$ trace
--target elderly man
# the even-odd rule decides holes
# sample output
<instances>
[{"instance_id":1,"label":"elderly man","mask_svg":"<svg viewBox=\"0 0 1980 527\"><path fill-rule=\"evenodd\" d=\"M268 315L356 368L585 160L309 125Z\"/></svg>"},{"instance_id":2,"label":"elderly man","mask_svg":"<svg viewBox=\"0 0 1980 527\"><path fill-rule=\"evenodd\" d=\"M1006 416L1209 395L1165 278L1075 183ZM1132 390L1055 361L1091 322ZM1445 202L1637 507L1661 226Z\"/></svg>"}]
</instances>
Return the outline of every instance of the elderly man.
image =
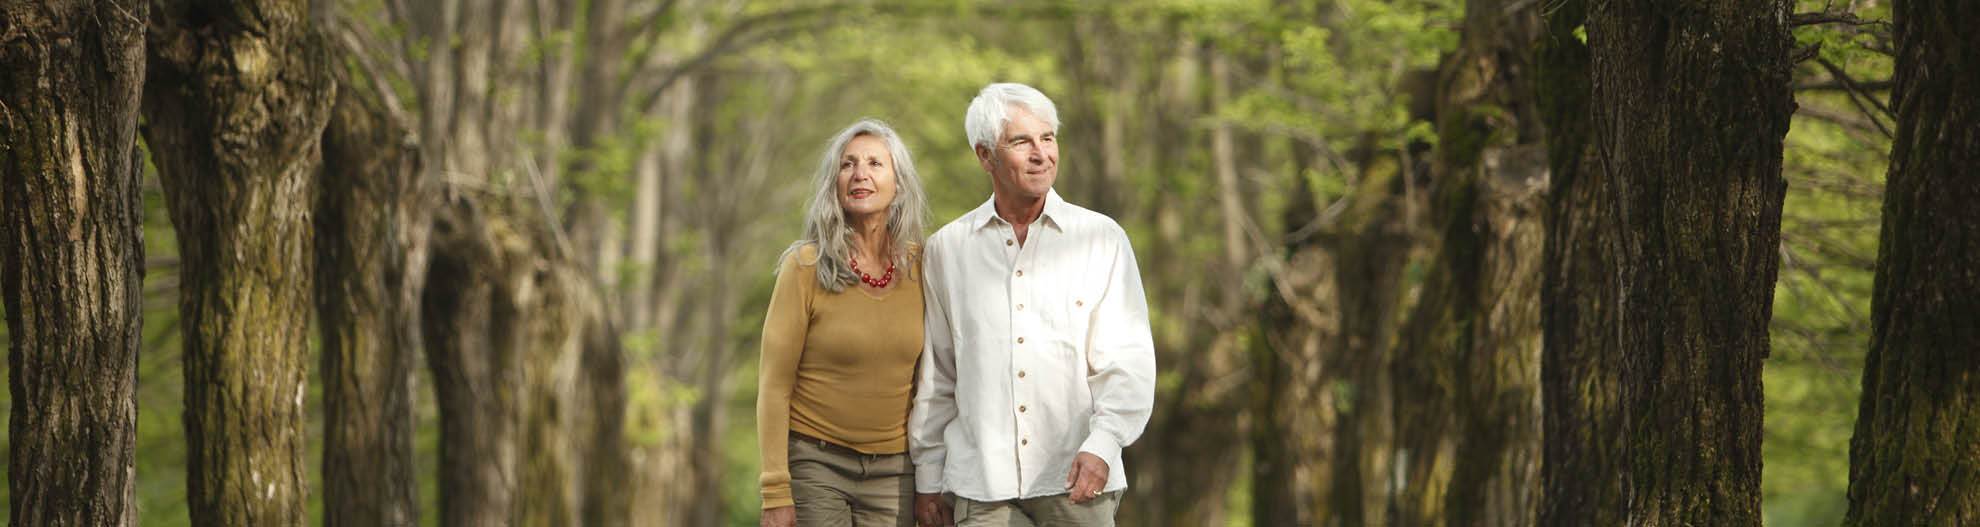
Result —
<instances>
[{"instance_id":1,"label":"elderly man","mask_svg":"<svg viewBox=\"0 0 1980 527\"><path fill-rule=\"evenodd\" d=\"M1152 409L1155 367L1147 304L1129 238L1113 219L1064 201L1054 190L1059 156L1057 111L1051 100L1034 88L1018 84L992 84L981 90L968 109L965 126L981 167L988 173L994 194L987 202L939 230L925 242L925 342L908 430L910 455L916 471L915 519L921 526L1112 526L1126 480L1119 454L1142 433Z\"/></svg>"}]
</instances>

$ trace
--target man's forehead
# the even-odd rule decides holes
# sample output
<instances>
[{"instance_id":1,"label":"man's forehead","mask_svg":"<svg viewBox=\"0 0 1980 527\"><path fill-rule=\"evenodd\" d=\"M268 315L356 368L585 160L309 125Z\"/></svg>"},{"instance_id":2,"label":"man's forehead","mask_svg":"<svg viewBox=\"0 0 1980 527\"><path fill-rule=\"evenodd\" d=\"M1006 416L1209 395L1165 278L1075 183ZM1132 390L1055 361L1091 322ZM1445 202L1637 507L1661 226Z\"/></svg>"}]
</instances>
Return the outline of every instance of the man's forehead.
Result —
<instances>
[{"instance_id":1,"label":"man's forehead","mask_svg":"<svg viewBox=\"0 0 1980 527\"><path fill-rule=\"evenodd\" d=\"M1019 106L1014 106L1003 131L1003 139L1012 139L1024 137L1049 135L1054 133L1047 122Z\"/></svg>"}]
</instances>

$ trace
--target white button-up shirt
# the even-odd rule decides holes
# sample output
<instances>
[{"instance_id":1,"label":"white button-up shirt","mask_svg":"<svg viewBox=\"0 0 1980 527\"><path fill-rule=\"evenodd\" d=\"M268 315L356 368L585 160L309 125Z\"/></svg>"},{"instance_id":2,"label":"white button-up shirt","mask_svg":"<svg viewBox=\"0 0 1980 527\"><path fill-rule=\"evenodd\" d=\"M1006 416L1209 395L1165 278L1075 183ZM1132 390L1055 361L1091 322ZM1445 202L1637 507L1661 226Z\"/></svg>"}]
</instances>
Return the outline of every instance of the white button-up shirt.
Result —
<instances>
[{"instance_id":1,"label":"white button-up shirt","mask_svg":"<svg viewBox=\"0 0 1980 527\"><path fill-rule=\"evenodd\" d=\"M1128 236L1119 225L1107 216L1064 202L1055 191L1048 194L1042 215L1029 226L1026 242L1018 245L1013 227L995 214L994 199L937 231L924 245L925 343L908 429L910 454L916 469L917 493L948 492L977 501L998 501L1064 494L1072 462L1079 451L1095 454L1110 467L1104 492L1125 489L1127 480L1119 452L1141 435L1151 414L1155 384L1155 361L1146 299Z\"/></svg>"}]
</instances>

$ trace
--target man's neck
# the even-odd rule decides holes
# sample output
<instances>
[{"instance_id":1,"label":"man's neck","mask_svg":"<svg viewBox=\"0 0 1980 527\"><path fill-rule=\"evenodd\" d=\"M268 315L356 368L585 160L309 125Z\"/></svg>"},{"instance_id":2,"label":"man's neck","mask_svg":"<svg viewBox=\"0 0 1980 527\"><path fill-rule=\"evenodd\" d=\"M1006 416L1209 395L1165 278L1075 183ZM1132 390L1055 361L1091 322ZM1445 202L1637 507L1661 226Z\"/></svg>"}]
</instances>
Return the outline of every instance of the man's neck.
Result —
<instances>
[{"instance_id":1,"label":"man's neck","mask_svg":"<svg viewBox=\"0 0 1980 527\"><path fill-rule=\"evenodd\" d=\"M1029 226L1037 220L1042 214L1046 200L1046 196L1041 196L1035 199L1029 199L1018 197L1010 197L1006 194L998 193L993 198L994 209L1000 218L1012 225L1017 243L1021 248L1027 239Z\"/></svg>"},{"instance_id":2,"label":"man's neck","mask_svg":"<svg viewBox=\"0 0 1980 527\"><path fill-rule=\"evenodd\" d=\"M1027 226L1037 220L1042 214L1046 200L1046 196L1041 196L1035 199L1029 199L1018 197L1009 197L1005 194L994 195L994 206L996 214L1005 221L1015 226Z\"/></svg>"}]
</instances>

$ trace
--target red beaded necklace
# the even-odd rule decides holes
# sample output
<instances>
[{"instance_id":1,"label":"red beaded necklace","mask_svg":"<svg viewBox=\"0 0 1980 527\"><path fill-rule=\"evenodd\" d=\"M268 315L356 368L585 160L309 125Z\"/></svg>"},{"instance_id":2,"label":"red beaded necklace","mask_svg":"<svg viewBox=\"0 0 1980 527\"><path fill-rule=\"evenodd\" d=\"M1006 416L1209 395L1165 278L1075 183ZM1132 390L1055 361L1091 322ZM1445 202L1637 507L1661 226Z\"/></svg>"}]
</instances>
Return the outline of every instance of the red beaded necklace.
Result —
<instances>
[{"instance_id":1,"label":"red beaded necklace","mask_svg":"<svg viewBox=\"0 0 1980 527\"><path fill-rule=\"evenodd\" d=\"M876 289L882 289L887 287L891 282L894 276L895 270L894 264L890 262L882 277L877 280L865 273L860 271L856 257L849 256L849 262L852 270L859 275L862 282Z\"/></svg>"}]
</instances>

